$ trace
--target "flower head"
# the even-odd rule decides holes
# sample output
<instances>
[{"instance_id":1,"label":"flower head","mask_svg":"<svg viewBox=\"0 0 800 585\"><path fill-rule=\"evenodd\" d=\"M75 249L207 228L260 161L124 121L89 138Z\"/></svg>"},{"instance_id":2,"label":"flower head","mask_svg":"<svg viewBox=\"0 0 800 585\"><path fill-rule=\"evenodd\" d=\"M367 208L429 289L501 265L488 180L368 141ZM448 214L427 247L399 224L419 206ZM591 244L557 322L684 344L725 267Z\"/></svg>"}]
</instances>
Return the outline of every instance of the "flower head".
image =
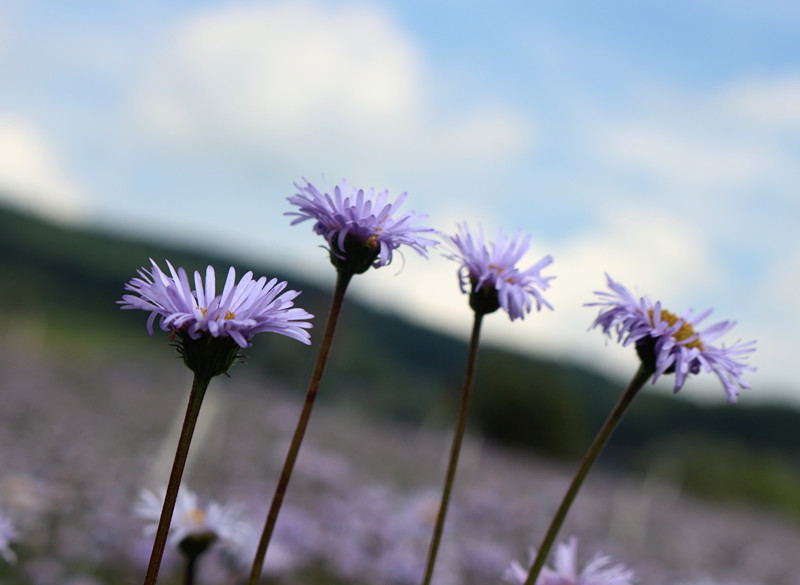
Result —
<instances>
[{"instance_id":1,"label":"flower head","mask_svg":"<svg viewBox=\"0 0 800 585\"><path fill-rule=\"evenodd\" d=\"M195 493L182 487L178 494L171 523L168 542L180 549L185 555L194 556L205 551L213 544L217 543L223 548L235 553L244 545L245 541L252 532L249 524L244 518L244 509L239 503L233 502L222 505L214 501L209 501L205 506L201 506ZM151 521L142 531L148 536L155 534L164 502L165 490L158 494L149 490L142 490L139 501L134 505L134 511L139 517Z\"/></svg>"},{"instance_id":2,"label":"flower head","mask_svg":"<svg viewBox=\"0 0 800 585\"><path fill-rule=\"evenodd\" d=\"M16 560L16 556L13 550L11 549L10 544L18 538L18 534L12 522L7 516L0 512L0 556L8 563L14 563Z\"/></svg>"},{"instance_id":3,"label":"flower head","mask_svg":"<svg viewBox=\"0 0 800 585\"><path fill-rule=\"evenodd\" d=\"M735 402L740 388L751 388L741 377L745 370L755 371L753 367L743 363L740 359L755 350L754 341L744 343L738 342L730 347L710 345L736 325L734 321L724 321L701 330L697 329L699 324L712 313L710 309L696 316L691 310L679 316L663 309L660 302L653 303L645 297L635 299L627 289L606 275L611 292L599 291L595 293L602 301L586 305L603 307L591 327L601 327L604 333L610 337L615 330L619 342L624 346L634 343L641 360L654 371L653 383L663 374L675 373L675 393L682 388L688 375L698 373L702 370L716 373L723 386L730 402Z\"/></svg>"},{"instance_id":4,"label":"flower head","mask_svg":"<svg viewBox=\"0 0 800 585\"><path fill-rule=\"evenodd\" d=\"M155 318L159 317L161 330L177 333L180 337L180 347L187 365L197 373L197 368L209 369L209 376L225 372L238 354L238 350L249 346L254 335L260 332L276 332L310 345L310 334L305 330L313 326L305 320L314 317L301 308L293 308L293 301L300 293L292 290L283 292L288 283L264 277L254 280L252 272L246 272L237 285L234 267L230 268L221 294L216 295L215 272L212 266L207 266L205 283L198 271L194 273L195 290L191 289L185 270L181 267L176 271L168 260L169 278L151 258L152 269L139 269L139 277L131 279L124 288L134 294L125 294L119 302L123 309L139 309L151 312L146 327L152 337ZM208 366L209 361L218 363Z\"/></svg>"},{"instance_id":5,"label":"flower head","mask_svg":"<svg viewBox=\"0 0 800 585\"><path fill-rule=\"evenodd\" d=\"M598 553L588 562L582 571L578 573L577 552L577 538L571 537L566 544L560 544L556 547L553 570L545 566L536 580L536 585L630 585L634 578L634 572L621 564L608 566L611 561L610 557ZM527 578L528 570L523 568L518 562L514 561L504 574L504 580L512 584L523 585Z\"/></svg>"},{"instance_id":6,"label":"flower head","mask_svg":"<svg viewBox=\"0 0 800 585\"><path fill-rule=\"evenodd\" d=\"M546 301L540 291L546 290L554 276L543 277L539 272L553 262L552 256L546 256L528 268L523 270L515 266L530 247L530 235L520 239L519 232L509 239L499 230L495 241L486 245L481 227L477 235L471 233L466 224L459 224L459 234L444 237L458 252L446 256L460 263L459 278L462 292L470 293L470 304L474 310L489 313L501 307L508 313L511 320L522 318L531 311L534 298L538 311L544 306L552 310L552 306Z\"/></svg>"},{"instance_id":7,"label":"flower head","mask_svg":"<svg viewBox=\"0 0 800 585\"><path fill-rule=\"evenodd\" d=\"M399 213L398 209L407 196L404 192L392 203L388 203L388 191L384 190L376 195L373 188L366 193L362 189L356 190L348 187L345 181L335 187L332 194L322 193L312 184L305 179L305 185L294 184L299 193L286 199L292 204L298 207L298 211L288 212L284 215L295 216L292 225L311 219L315 221L314 231L325 238L328 243L332 263L340 270L345 270L355 274L363 273L371 266L380 267L391 263L393 251L403 245L407 245L423 256L427 257L426 247L437 245L436 241L420 234L435 233L432 228L416 227L411 225L427 216L411 213Z\"/></svg>"}]
</instances>

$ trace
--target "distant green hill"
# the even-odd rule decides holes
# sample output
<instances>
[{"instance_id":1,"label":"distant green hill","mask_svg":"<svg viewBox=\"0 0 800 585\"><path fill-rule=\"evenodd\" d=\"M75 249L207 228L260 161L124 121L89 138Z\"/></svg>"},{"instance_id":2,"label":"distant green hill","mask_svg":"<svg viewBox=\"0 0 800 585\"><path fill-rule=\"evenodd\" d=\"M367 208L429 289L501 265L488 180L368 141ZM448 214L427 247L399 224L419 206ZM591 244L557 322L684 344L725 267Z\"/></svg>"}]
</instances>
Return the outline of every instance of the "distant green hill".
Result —
<instances>
[{"instance_id":1,"label":"distant green hill","mask_svg":"<svg viewBox=\"0 0 800 585\"><path fill-rule=\"evenodd\" d=\"M124 283L151 257L193 270L212 264L222 271L230 265L290 281L292 288L304 290L297 304L315 314L316 331L323 327L330 293L269 266L242 266L240 259L149 241L121 237L96 230L80 230L59 226L13 211L0 209L0 333L38 328L48 344L73 355L82 351L120 353L133 350L138 357L167 353L166 335L146 336L144 315L119 310L115 302L122 296ZM699 406L677 398L646 393L638 398L605 452L601 464L645 471L659 468L702 493L769 502L800 514L800 412L783 406ZM424 422L449 426L454 418L467 350L463 342L358 304L350 297L345 307L320 396L321 401L348 401L366 410L414 423ZM530 357L486 346L481 350L470 428L493 440L563 458L580 457L622 389L596 372L568 363ZM264 335L247 352L248 368L260 368L270 375L304 391L316 351L286 338Z\"/></svg>"}]
</instances>

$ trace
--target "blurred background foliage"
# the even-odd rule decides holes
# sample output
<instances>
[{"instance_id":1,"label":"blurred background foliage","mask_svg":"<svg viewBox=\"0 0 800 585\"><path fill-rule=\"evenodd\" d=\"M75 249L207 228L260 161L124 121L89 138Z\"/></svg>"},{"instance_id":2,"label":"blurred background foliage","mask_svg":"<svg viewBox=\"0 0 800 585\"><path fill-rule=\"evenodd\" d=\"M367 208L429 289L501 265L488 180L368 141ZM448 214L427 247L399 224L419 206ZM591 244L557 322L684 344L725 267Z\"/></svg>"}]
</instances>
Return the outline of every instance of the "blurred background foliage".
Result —
<instances>
[{"instance_id":1,"label":"blurred background foliage","mask_svg":"<svg viewBox=\"0 0 800 585\"><path fill-rule=\"evenodd\" d=\"M245 270L290 281L290 287L304 291L296 303L316 315L315 330L322 329L329 300L329 292L266 264L243 266L240 259L223 257L211 252L54 225L19 213L0 209L0 320L0 332L22 345L35 342L69 359L134 351L142 358L163 359L166 335L157 334L154 341L144 334L144 315L121 311L115 303L123 295L123 286L151 256L164 268L164 258L191 271L212 264L221 272L233 264L240 276ZM800 412L787 406L755 404L701 406L679 398L646 392L637 399L598 464L628 472L656 473L699 495L728 501L771 506L800 520ZM466 343L366 307L349 298L347 302L326 373L320 402L353 404L366 413L409 423L448 427L453 423L463 374ZM620 393L620 383L566 361L545 360L484 346L480 354L470 430L481 433L486 439L556 459L576 459L581 456ZM246 362L293 387L305 389L316 352L281 336L263 336L246 353Z\"/></svg>"}]
</instances>

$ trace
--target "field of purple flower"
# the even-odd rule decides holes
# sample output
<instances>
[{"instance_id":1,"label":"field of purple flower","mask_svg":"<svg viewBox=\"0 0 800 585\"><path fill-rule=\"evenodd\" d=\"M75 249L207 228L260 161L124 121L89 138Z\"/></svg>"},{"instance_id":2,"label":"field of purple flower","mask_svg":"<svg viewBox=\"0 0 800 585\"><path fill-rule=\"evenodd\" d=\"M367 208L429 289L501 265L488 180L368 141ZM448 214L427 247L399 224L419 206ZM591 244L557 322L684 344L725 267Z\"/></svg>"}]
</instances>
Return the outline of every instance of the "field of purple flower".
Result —
<instances>
[{"instance_id":1,"label":"field of purple flower","mask_svg":"<svg viewBox=\"0 0 800 585\"><path fill-rule=\"evenodd\" d=\"M178 360L146 361L63 356L25 347L9 337L0 346L0 396L0 509L14 521L19 536L11 545L18 558L12 566L0 560L0 583L12 585L86 585L139 583L146 567L153 538L141 535L146 522L132 512L141 488L157 489L166 483L191 375ZM279 584L381 583L399 585L420 583L452 429L394 426L350 409L320 407L314 415L268 554L263 582ZM581 493L560 535L580 538L579 557L584 561L599 549L636 570L639 583L654 585L800 585L794 554L800 549L800 527L762 510L724 507L690 498L674 485L652 478L610 476L596 469ZM233 368L231 378L214 378L206 399L183 483L205 500L241 502L253 531L252 546L205 555L198 571L198 584L240 584L245 578L292 429L300 409L302 388L277 388L273 382L251 378L246 368ZM498 584L512 559L526 560L529 548L538 544L575 468L503 450L469 435L465 444L434 582L443 585ZM180 583L181 557L168 549L160 583Z\"/></svg>"}]
</instances>

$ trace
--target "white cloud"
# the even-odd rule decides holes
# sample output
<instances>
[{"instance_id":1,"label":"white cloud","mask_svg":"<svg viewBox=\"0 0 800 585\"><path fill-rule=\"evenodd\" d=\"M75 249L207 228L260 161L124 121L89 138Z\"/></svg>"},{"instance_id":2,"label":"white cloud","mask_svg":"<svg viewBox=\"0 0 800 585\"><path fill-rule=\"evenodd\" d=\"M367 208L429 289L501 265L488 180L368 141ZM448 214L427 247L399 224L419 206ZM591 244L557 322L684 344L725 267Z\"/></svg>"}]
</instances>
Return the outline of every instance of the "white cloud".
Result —
<instances>
[{"instance_id":1,"label":"white cloud","mask_svg":"<svg viewBox=\"0 0 800 585\"><path fill-rule=\"evenodd\" d=\"M421 50L384 9L371 5L328 6L310 0L220 7L201 12L177 27L144 81L135 103L143 127L160 142L182 149L215 147L296 165L301 161L308 167L329 168L339 165L395 168L411 165L424 170L434 163L490 164L519 150L529 141L532 127L518 112L488 103L471 112L450 114L448 122L441 122L432 107Z\"/></svg>"},{"instance_id":2,"label":"white cloud","mask_svg":"<svg viewBox=\"0 0 800 585\"><path fill-rule=\"evenodd\" d=\"M152 114L165 116L155 122L171 122L184 133L199 132L198 125L208 125L213 132L264 133L266 137L287 138L296 133L308 134L320 123L343 127L355 122L358 127L375 120L402 126L412 115L418 79L413 48L379 12L364 8L350 8L340 13L305 2L279 3L267 5L241 5L224 7L197 15L178 29L157 66L156 75L143 95ZM231 126L213 128L220 123Z\"/></svg>"},{"instance_id":3,"label":"white cloud","mask_svg":"<svg viewBox=\"0 0 800 585\"><path fill-rule=\"evenodd\" d=\"M87 203L83 191L68 174L54 149L43 134L32 124L21 118L10 116L0 117L0 198L24 210L39 213L60 221L77 221L84 217Z\"/></svg>"},{"instance_id":4,"label":"white cloud","mask_svg":"<svg viewBox=\"0 0 800 585\"><path fill-rule=\"evenodd\" d=\"M759 295L768 305L781 307L782 318L800 324L800 305L797 301L800 296L800 280L798 276L800 272L800 238L793 241L783 241L783 249L780 261L770 265L770 270L758 288Z\"/></svg>"},{"instance_id":5,"label":"white cloud","mask_svg":"<svg viewBox=\"0 0 800 585\"><path fill-rule=\"evenodd\" d=\"M779 260L768 265L765 276L752 284L752 306L758 311L757 315L743 317L742 322L753 322L748 326L752 331L752 336L758 339L758 349L752 360L759 370L753 377L754 387L770 387L789 391L787 397L795 401L800 401L797 384L788 385L787 380L796 380L797 338L796 327L800 320L800 306L797 301L800 296L800 282L797 277L800 272L800 240L783 240Z\"/></svg>"},{"instance_id":6,"label":"white cloud","mask_svg":"<svg viewBox=\"0 0 800 585\"><path fill-rule=\"evenodd\" d=\"M724 91L718 100L731 117L736 117L745 122L762 126L771 131L782 133L788 132L797 133L800 129L800 74L779 77L742 80Z\"/></svg>"},{"instance_id":7,"label":"white cloud","mask_svg":"<svg viewBox=\"0 0 800 585\"><path fill-rule=\"evenodd\" d=\"M752 144L732 143L725 137L705 134L690 126L676 128L671 122L664 121L663 125L639 123L613 128L602 138L602 150L605 156L613 160L649 174L658 179L690 189L694 192L710 188L727 188L758 180L770 170L773 162L769 153Z\"/></svg>"},{"instance_id":8,"label":"white cloud","mask_svg":"<svg viewBox=\"0 0 800 585\"><path fill-rule=\"evenodd\" d=\"M470 117L440 128L433 132L432 138L439 140L432 148L422 145L423 150L428 151L431 155L438 154L440 158L444 154L445 158L481 165L487 158L492 159L519 151L525 147L533 133L532 124L520 119L516 113L498 108L481 111L473 112Z\"/></svg>"},{"instance_id":9,"label":"white cloud","mask_svg":"<svg viewBox=\"0 0 800 585\"><path fill-rule=\"evenodd\" d=\"M734 81L711 92L686 94L671 92L662 88L647 90L636 107L623 118L611 118L600 121L591 143L598 158L631 175L641 177L679 197L693 199L701 192L705 198L727 199L731 192L771 186L786 187L790 181L796 186L796 150L800 136L800 76L788 75Z\"/></svg>"}]
</instances>

